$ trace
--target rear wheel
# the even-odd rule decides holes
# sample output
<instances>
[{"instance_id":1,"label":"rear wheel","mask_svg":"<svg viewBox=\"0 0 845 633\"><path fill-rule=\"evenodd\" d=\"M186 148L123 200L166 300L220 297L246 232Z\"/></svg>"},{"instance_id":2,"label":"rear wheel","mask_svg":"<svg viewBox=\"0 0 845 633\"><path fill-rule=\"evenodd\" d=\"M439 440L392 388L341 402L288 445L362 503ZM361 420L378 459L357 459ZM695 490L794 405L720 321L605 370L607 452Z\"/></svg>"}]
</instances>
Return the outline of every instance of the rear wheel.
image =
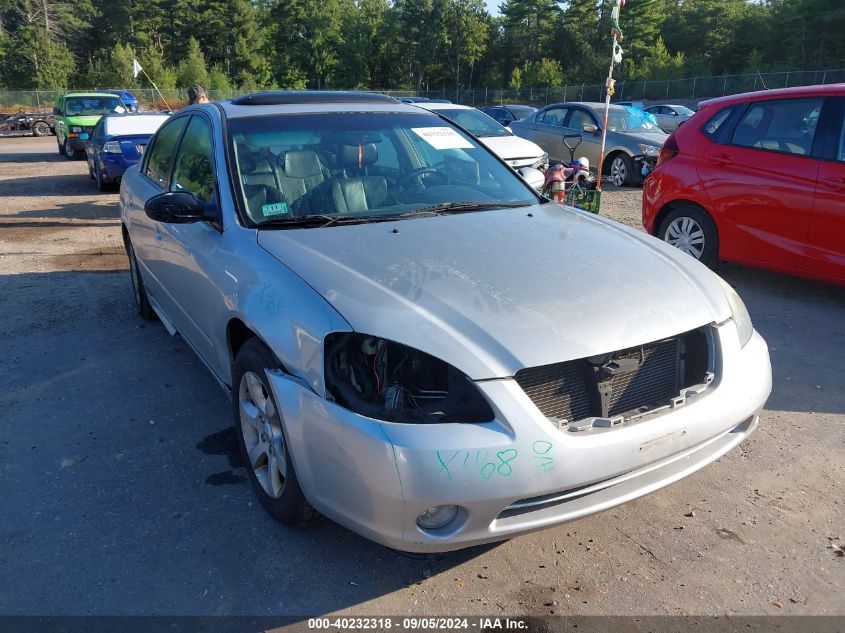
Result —
<instances>
[{"instance_id":1,"label":"rear wheel","mask_svg":"<svg viewBox=\"0 0 845 633\"><path fill-rule=\"evenodd\" d=\"M130 272L137 312L145 320L150 321L155 320L156 315L148 300L146 290L140 273L138 264L131 241L126 236L126 249L130 265Z\"/></svg>"},{"instance_id":2,"label":"rear wheel","mask_svg":"<svg viewBox=\"0 0 845 633\"><path fill-rule=\"evenodd\" d=\"M718 234L715 224L707 213L701 208L691 205L685 205L670 212L662 221L657 235L660 239L697 259L709 267L714 268L718 262Z\"/></svg>"},{"instance_id":3,"label":"rear wheel","mask_svg":"<svg viewBox=\"0 0 845 633\"><path fill-rule=\"evenodd\" d=\"M103 179L101 170L98 164L95 161L94 168L94 175L98 189L99 191L103 192L110 191L113 187L112 183L107 182Z\"/></svg>"},{"instance_id":4,"label":"rear wheel","mask_svg":"<svg viewBox=\"0 0 845 633\"><path fill-rule=\"evenodd\" d=\"M50 127L46 122L40 121L35 123L33 127L33 134L37 137L42 137L50 134Z\"/></svg>"},{"instance_id":5,"label":"rear wheel","mask_svg":"<svg viewBox=\"0 0 845 633\"><path fill-rule=\"evenodd\" d=\"M238 353L234 364L233 385L236 390L233 401L236 427L241 456L254 490L265 510L274 518L284 524L294 526L306 525L318 519L319 515L306 500L298 481L287 445L281 410L275 402L264 370L278 367L279 363L271 351L256 337L245 342Z\"/></svg>"}]
</instances>

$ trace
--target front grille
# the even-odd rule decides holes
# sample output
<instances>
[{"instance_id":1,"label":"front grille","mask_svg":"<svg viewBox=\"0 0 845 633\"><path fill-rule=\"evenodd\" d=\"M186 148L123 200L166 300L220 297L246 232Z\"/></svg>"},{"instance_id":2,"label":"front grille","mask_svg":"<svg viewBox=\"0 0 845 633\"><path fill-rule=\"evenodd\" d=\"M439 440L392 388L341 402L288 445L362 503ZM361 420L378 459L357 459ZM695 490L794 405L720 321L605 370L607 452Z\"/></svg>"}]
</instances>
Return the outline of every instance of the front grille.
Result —
<instances>
[{"instance_id":1,"label":"front grille","mask_svg":"<svg viewBox=\"0 0 845 633\"><path fill-rule=\"evenodd\" d=\"M682 389L702 382L708 367L706 338L701 330L691 332L633 348L593 357L520 370L515 376L516 381L542 413L547 417L572 422L591 417L612 417L636 412L641 413L668 403Z\"/></svg>"}]
</instances>

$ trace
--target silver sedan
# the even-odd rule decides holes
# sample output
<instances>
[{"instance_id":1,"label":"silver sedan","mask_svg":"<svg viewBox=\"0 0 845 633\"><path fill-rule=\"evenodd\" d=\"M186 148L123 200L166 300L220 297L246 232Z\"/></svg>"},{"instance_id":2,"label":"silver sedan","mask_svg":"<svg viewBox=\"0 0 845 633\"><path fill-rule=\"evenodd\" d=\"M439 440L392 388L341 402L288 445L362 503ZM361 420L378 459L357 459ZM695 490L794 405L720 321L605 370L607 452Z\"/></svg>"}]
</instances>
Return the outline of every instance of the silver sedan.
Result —
<instances>
[{"instance_id":1,"label":"silver sedan","mask_svg":"<svg viewBox=\"0 0 845 633\"><path fill-rule=\"evenodd\" d=\"M611 104L608 114L606 141L603 165L599 166L604 118L604 104L592 102L568 102L549 105L527 118L512 122L510 127L514 134L535 142L548 153L551 163L568 162L583 156L588 159L591 169L604 175L616 186L633 185L641 182L641 160L645 158L656 159L660 149L667 137L641 109ZM579 143L573 156L568 148Z\"/></svg>"},{"instance_id":2,"label":"silver sedan","mask_svg":"<svg viewBox=\"0 0 845 633\"><path fill-rule=\"evenodd\" d=\"M182 109L159 129L140 164L126 171L120 193L122 226L138 312L184 338L231 397L242 459L261 505L280 522L297 526L323 515L391 548L420 552L443 551L505 539L598 512L676 482L728 452L753 432L772 385L768 352L737 293L704 266L658 240L585 212L548 202L474 138L434 114L380 96L339 93L268 93Z\"/></svg>"}]
</instances>

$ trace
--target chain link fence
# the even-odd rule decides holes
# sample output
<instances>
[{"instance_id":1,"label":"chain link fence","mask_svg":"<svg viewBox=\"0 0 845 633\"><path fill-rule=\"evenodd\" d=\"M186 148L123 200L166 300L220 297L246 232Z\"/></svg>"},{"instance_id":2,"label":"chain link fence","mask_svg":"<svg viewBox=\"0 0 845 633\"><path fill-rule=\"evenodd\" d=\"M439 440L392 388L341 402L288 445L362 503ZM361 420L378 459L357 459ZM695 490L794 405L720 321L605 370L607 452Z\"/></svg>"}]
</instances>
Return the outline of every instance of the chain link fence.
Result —
<instances>
[{"instance_id":1,"label":"chain link fence","mask_svg":"<svg viewBox=\"0 0 845 633\"><path fill-rule=\"evenodd\" d=\"M845 68L813 71L793 71L736 75L706 76L689 78L647 81L617 81L614 101L673 102L694 105L700 100L721 96L777 88L845 82ZM422 91L402 90L370 90L395 97L423 97L431 99L444 99L472 106L482 106L506 103L527 103L538 107L551 103L569 101L602 101L604 97L604 84L575 84L556 87L538 87L518 89L475 88L458 90L446 88ZM10 113L19 110L50 110L57 96L69 91L32 91L0 90L0 112ZM173 109L184 106L188 99L186 89L163 89L161 95L151 88L129 89L137 96L144 109L163 109L168 105ZM253 91L229 90L208 90L210 100L230 99Z\"/></svg>"}]
</instances>

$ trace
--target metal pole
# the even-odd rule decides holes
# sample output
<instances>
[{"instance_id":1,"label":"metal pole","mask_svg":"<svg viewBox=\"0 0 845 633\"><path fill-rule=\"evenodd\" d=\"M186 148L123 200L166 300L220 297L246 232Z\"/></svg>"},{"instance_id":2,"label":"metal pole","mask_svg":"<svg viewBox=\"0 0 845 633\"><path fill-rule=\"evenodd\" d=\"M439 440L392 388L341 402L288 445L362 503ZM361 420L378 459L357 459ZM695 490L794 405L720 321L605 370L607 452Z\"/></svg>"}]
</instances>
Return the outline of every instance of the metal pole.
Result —
<instances>
[{"instance_id":1,"label":"metal pole","mask_svg":"<svg viewBox=\"0 0 845 633\"><path fill-rule=\"evenodd\" d=\"M603 164L605 152L607 127L611 97L611 92L613 69L615 61L615 50L619 34L615 28L611 30L612 36L611 55L605 93L605 102L600 153L598 163L596 166L597 180L596 190L601 192ZM616 9L617 27L621 9L621 0L616 0Z\"/></svg>"},{"instance_id":2,"label":"metal pole","mask_svg":"<svg viewBox=\"0 0 845 633\"><path fill-rule=\"evenodd\" d=\"M789 71L786 72L785 84L784 88L788 87L789 77Z\"/></svg>"},{"instance_id":3,"label":"metal pole","mask_svg":"<svg viewBox=\"0 0 845 633\"><path fill-rule=\"evenodd\" d=\"M693 82L692 92L691 99L695 99L695 90L697 79L697 77L694 77Z\"/></svg>"},{"instance_id":4,"label":"metal pole","mask_svg":"<svg viewBox=\"0 0 845 633\"><path fill-rule=\"evenodd\" d=\"M726 87L727 79L727 75L724 76L723 89L723 97L726 93Z\"/></svg>"}]
</instances>

